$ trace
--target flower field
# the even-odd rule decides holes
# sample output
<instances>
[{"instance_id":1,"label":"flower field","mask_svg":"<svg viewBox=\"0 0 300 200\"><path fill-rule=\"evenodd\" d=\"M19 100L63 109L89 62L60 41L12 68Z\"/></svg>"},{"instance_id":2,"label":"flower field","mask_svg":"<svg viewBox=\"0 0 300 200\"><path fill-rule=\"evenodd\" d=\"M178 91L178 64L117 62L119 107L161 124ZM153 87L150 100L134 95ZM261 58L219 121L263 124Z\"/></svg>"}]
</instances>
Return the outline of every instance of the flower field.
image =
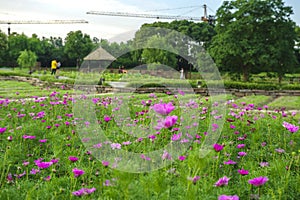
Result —
<instances>
[{"instance_id":1,"label":"flower field","mask_svg":"<svg viewBox=\"0 0 300 200\"><path fill-rule=\"evenodd\" d=\"M210 97L192 96L181 91L177 94L146 94L142 95L132 94L120 94L108 96L71 95L68 90L48 93L49 94L28 99L11 99L3 97L0 102L0 199L174 199L300 199L300 168L299 159L300 155L299 114L283 109L272 109L265 105L257 105L250 102L233 101L227 98L216 101Z\"/></svg>"}]
</instances>

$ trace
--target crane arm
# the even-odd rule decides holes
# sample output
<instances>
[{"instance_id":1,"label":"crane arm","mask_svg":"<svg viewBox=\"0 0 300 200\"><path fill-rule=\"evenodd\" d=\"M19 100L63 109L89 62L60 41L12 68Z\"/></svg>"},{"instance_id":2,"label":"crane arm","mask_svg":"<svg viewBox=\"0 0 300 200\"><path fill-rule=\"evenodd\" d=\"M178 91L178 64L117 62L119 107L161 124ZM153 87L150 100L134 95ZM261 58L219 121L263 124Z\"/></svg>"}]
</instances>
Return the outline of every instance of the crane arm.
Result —
<instances>
[{"instance_id":1,"label":"crane arm","mask_svg":"<svg viewBox=\"0 0 300 200\"><path fill-rule=\"evenodd\" d=\"M197 17L185 16L180 16L164 15L146 14L129 13L125 12L114 12L96 11L90 11L86 13L88 14L95 15L100 15L115 16L130 17L147 18L164 19L182 20L186 20L201 21L201 18Z\"/></svg>"},{"instance_id":2,"label":"crane arm","mask_svg":"<svg viewBox=\"0 0 300 200\"><path fill-rule=\"evenodd\" d=\"M48 20L44 21L40 20L11 20L3 21L5 20L0 20L0 24L67 24L84 23L88 23L88 21L82 20Z\"/></svg>"}]
</instances>

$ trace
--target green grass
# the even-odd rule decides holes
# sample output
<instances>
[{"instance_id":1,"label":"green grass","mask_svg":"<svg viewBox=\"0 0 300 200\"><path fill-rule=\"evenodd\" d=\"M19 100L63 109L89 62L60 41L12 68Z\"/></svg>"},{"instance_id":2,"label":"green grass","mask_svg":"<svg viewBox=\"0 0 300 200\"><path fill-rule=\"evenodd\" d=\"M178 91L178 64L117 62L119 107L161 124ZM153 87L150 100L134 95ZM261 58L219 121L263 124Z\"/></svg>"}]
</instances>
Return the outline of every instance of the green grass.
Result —
<instances>
[{"instance_id":1,"label":"green grass","mask_svg":"<svg viewBox=\"0 0 300 200\"><path fill-rule=\"evenodd\" d=\"M266 105L270 102L272 101L272 97L271 96L259 95L250 95L252 96L247 96L240 98L236 99L235 102L236 103L250 102L256 106L256 107L258 106L260 107Z\"/></svg>"},{"instance_id":2,"label":"green grass","mask_svg":"<svg viewBox=\"0 0 300 200\"><path fill-rule=\"evenodd\" d=\"M0 84L0 97L3 98L27 98L35 96L48 96L51 91L55 91L57 92L64 93L67 91L60 89L56 89L44 88L33 86L29 83L25 82L9 81L1 81Z\"/></svg>"},{"instance_id":3,"label":"green grass","mask_svg":"<svg viewBox=\"0 0 300 200\"><path fill-rule=\"evenodd\" d=\"M275 100L267 105L273 108L281 108L285 107L287 109L291 109L300 110L300 96L283 96L275 99Z\"/></svg>"}]
</instances>

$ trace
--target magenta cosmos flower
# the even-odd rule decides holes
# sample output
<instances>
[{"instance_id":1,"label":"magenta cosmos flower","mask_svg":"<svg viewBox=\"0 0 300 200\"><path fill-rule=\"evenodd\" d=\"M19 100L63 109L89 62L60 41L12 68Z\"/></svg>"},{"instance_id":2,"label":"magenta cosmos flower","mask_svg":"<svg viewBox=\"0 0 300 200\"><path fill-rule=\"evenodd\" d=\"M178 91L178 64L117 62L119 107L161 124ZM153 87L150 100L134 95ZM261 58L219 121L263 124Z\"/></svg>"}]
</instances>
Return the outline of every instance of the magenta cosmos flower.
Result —
<instances>
[{"instance_id":1,"label":"magenta cosmos flower","mask_svg":"<svg viewBox=\"0 0 300 200\"><path fill-rule=\"evenodd\" d=\"M1 127L0 127L0 134L3 134L6 130L8 128L4 127L3 128Z\"/></svg>"},{"instance_id":2,"label":"magenta cosmos flower","mask_svg":"<svg viewBox=\"0 0 300 200\"><path fill-rule=\"evenodd\" d=\"M215 183L216 188L217 187L225 185L228 185L228 181L231 179L225 176L221 178Z\"/></svg>"},{"instance_id":3,"label":"magenta cosmos flower","mask_svg":"<svg viewBox=\"0 0 300 200\"><path fill-rule=\"evenodd\" d=\"M176 115L172 115L174 116L167 116L164 122L164 126L165 128L169 128L173 126L173 124L174 126L178 118Z\"/></svg>"},{"instance_id":4,"label":"magenta cosmos flower","mask_svg":"<svg viewBox=\"0 0 300 200\"><path fill-rule=\"evenodd\" d=\"M217 143L213 145L213 149L214 148L216 152L218 152L222 150L223 150L224 146L223 148L223 145L217 144Z\"/></svg>"},{"instance_id":5,"label":"magenta cosmos flower","mask_svg":"<svg viewBox=\"0 0 300 200\"><path fill-rule=\"evenodd\" d=\"M79 169L75 168L71 171L73 171L75 177L78 177L84 174L85 173L84 170Z\"/></svg>"},{"instance_id":6,"label":"magenta cosmos flower","mask_svg":"<svg viewBox=\"0 0 300 200\"><path fill-rule=\"evenodd\" d=\"M239 174L244 175L248 175L249 173L249 171L244 169L239 169L238 172Z\"/></svg>"},{"instance_id":7,"label":"magenta cosmos flower","mask_svg":"<svg viewBox=\"0 0 300 200\"><path fill-rule=\"evenodd\" d=\"M153 110L159 114L163 115L167 115L172 112L175 108L172 103L173 102L170 102L166 104L164 103L155 104L153 107Z\"/></svg>"},{"instance_id":8,"label":"magenta cosmos flower","mask_svg":"<svg viewBox=\"0 0 300 200\"><path fill-rule=\"evenodd\" d=\"M78 160L78 158L74 156L69 156L69 160L73 162L79 161Z\"/></svg>"},{"instance_id":9,"label":"magenta cosmos flower","mask_svg":"<svg viewBox=\"0 0 300 200\"><path fill-rule=\"evenodd\" d=\"M218 200L239 200L239 197L236 195L232 196L222 195L218 197Z\"/></svg>"},{"instance_id":10,"label":"magenta cosmos flower","mask_svg":"<svg viewBox=\"0 0 300 200\"><path fill-rule=\"evenodd\" d=\"M292 133L294 133L298 131L299 130L299 126L296 126L287 122L283 122L283 124L282 124L286 129Z\"/></svg>"},{"instance_id":11,"label":"magenta cosmos flower","mask_svg":"<svg viewBox=\"0 0 300 200\"><path fill-rule=\"evenodd\" d=\"M45 162L35 161L35 164L41 169L49 168L53 163L54 162Z\"/></svg>"},{"instance_id":12,"label":"magenta cosmos flower","mask_svg":"<svg viewBox=\"0 0 300 200\"><path fill-rule=\"evenodd\" d=\"M77 191L72 192L73 195L77 196L81 196L85 195L90 194L96 191L96 188L90 188L92 189L85 188L83 188Z\"/></svg>"},{"instance_id":13,"label":"magenta cosmos flower","mask_svg":"<svg viewBox=\"0 0 300 200\"><path fill-rule=\"evenodd\" d=\"M111 117L107 116L104 116L104 121L107 122L111 121Z\"/></svg>"},{"instance_id":14,"label":"magenta cosmos flower","mask_svg":"<svg viewBox=\"0 0 300 200\"><path fill-rule=\"evenodd\" d=\"M255 186L260 186L266 183L269 179L266 177L261 177L263 176L259 177L249 180L248 183Z\"/></svg>"}]
</instances>

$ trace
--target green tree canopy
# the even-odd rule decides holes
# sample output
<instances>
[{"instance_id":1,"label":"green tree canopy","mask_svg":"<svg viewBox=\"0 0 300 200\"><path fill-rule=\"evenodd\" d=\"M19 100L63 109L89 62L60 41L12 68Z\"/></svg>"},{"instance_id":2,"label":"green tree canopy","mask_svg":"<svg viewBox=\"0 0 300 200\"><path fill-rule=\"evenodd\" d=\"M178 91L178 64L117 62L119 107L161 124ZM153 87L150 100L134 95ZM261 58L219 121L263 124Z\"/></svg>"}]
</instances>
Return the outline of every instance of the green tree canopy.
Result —
<instances>
[{"instance_id":1,"label":"green tree canopy","mask_svg":"<svg viewBox=\"0 0 300 200\"><path fill-rule=\"evenodd\" d=\"M31 67L34 67L36 63L37 59L37 57L35 53L29 50L23 50L25 51L21 51L19 56L17 60L17 63L22 67L29 67L31 70Z\"/></svg>"},{"instance_id":2,"label":"green tree canopy","mask_svg":"<svg viewBox=\"0 0 300 200\"><path fill-rule=\"evenodd\" d=\"M0 64L2 64L2 66L5 60L5 58L7 54L8 43L7 36L5 33L0 30Z\"/></svg>"},{"instance_id":3,"label":"green tree canopy","mask_svg":"<svg viewBox=\"0 0 300 200\"><path fill-rule=\"evenodd\" d=\"M283 0L237 0L235 1L224 1L222 5L218 10L216 15L217 19L217 23L215 29L217 34L213 39L212 45L210 47L210 53L221 70L228 71L234 73L242 74L245 81L249 80L250 73L259 72L263 70L277 72L280 78L285 73L292 70L295 66L296 61L295 57L294 48L296 38L295 29L295 23L289 18L293 12L291 7L285 6Z\"/></svg>"},{"instance_id":4,"label":"green tree canopy","mask_svg":"<svg viewBox=\"0 0 300 200\"><path fill-rule=\"evenodd\" d=\"M65 48L64 50L67 56L71 59L77 60L78 61L81 60L92 51L95 46L91 39L89 35L85 34L83 34L80 30L74 32L72 31L68 33L66 38L65 39ZM77 66L79 64L77 61Z\"/></svg>"}]
</instances>

